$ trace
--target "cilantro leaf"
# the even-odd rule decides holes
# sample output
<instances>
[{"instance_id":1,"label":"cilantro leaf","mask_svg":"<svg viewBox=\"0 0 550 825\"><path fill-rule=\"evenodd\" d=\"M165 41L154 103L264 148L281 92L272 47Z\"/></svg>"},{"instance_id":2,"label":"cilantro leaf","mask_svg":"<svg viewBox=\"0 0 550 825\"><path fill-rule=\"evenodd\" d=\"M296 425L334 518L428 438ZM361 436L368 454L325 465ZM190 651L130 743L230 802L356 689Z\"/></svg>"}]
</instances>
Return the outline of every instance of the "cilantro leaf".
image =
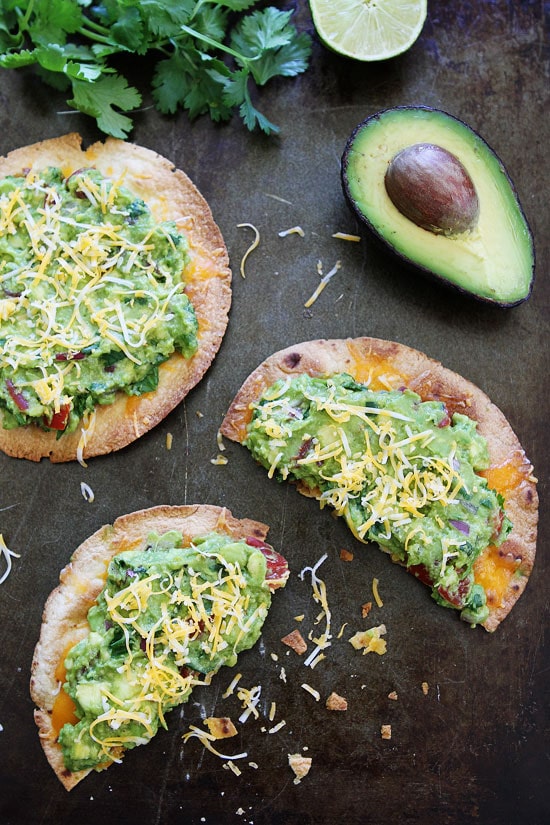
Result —
<instances>
[{"instance_id":1,"label":"cilantro leaf","mask_svg":"<svg viewBox=\"0 0 550 825\"><path fill-rule=\"evenodd\" d=\"M188 23L197 4L194 0L160 0L142 0L139 4L142 14L149 30L153 35L170 38L176 36L180 33L180 26Z\"/></svg>"},{"instance_id":2,"label":"cilantro leaf","mask_svg":"<svg viewBox=\"0 0 550 825\"><path fill-rule=\"evenodd\" d=\"M96 118L99 128L107 134L118 138L125 139L132 127L132 120L128 117L117 112L113 107L115 106L123 111L129 111L137 107L141 102L141 96L137 89L128 85L126 78L120 75L115 74L104 76L93 82L88 82L76 79L72 81L73 98L67 101L69 105L73 106L82 112Z\"/></svg>"},{"instance_id":3,"label":"cilantro leaf","mask_svg":"<svg viewBox=\"0 0 550 825\"><path fill-rule=\"evenodd\" d=\"M54 3L50 0L36 0L32 7L34 18L28 29L30 36L35 44L44 45L57 43L63 45L67 39L67 35L75 33L83 23L83 16L82 11L76 0L58 0Z\"/></svg>"},{"instance_id":4,"label":"cilantro leaf","mask_svg":"<svg viewBox=\"0 0 550 825\"><path fill-rule=\"evenodd\" d=\"M238 12L246 10L253 6L258 0L221 0L214 5L224 7L230 10Z\"/></svg>"},{"instance_id":5,"label":"cilantro leaf","mask_svg":"<svg viewBox=\"0 0 550 825\"><path fill-rule=\"evenodd\" d=\"M291 21L292 13L263 5L261 11L250 11L260 0L107 0L1 0L0 5L0 70L33 65L42 79L59 89L72 86L71 106L95 118L101 130L124 139L132 127L131 117L124 115L140 103L141 95L110 63L117 55L132 52L138 55L160 54L152 79L152 94L155 105L161 113L172 114L182 107L193 118L206 113L215 121L228 120L236 108L248 129L258 128L269 134L278 130L253 104L251 94L274 76L290 77L306 70L311 48L310 36L298 33Z\"/></svg>"},{"instance_id":6,"label":"cilantro leaf","mask_svg":"<svg viewBox=\"0 0 550 825\"><path fill-rule=\"evenodd\" d=\"M256 61L250 64L250 69L254 78L259 85L264 85L267 81L276 76L291 77L303 72L307 68L308 60L311 50L311 43L307 35L303 34L296 37L289 43L275 50L268 50Z\"/></svg>"},{"instance_id":7,"label":"cilantro leaf","mask_svg":"<svg viewBox=\"0 0 550 825\"><path fill-rule=\"evenodd\" d=\"M223 96L226 103L232 107L238 106L240 115L248 129L252 130L256 127L258 127L267 134L278 133L280 129L272 123L263 115L259 112L252 102L248 88L249 72L245 70L238 71L225 83Z\"/></svg>"},{"instance_id":8,"label":"cilantro leaf","mask_svg":"<svg viewBox=\"0 0 550 825\"><path fill-rule=\"evenodd\" d=\"M158 109L164 114L174 114L185 99L185 86L183 78L187 68L187 60L179 52L175 52L169 58L159 61L156 65L152 81L152 95Z\"/></svg>"},{"instance_id":9,"label":"cilantro leaf","mask_svg":"<svg viewBox=\"0 0 550 825\"><path fill-rule=\"evenodd\" d=\"M290 42L296 33L295 27L289 22L292 12L285 12L269 7L261 11L254 12L245 18L234 28L231 39L232 47L247 57L255 58L269 49L276 49L286 45Z\"/></svg>"}]
</instances>

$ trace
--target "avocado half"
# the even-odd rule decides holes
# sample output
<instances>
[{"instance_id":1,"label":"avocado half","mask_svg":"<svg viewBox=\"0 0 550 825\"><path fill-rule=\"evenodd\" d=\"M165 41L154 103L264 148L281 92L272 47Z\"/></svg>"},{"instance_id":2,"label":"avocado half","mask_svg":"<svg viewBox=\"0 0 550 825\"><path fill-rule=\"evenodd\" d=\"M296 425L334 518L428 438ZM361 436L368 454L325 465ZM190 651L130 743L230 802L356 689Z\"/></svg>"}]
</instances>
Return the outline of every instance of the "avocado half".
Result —
<instances>
[{"instance_id":1,"label":"avocado half","mask_svg":"<svg viewBox=\"0 0 550 825\"><path fill-rule=\"evenodd\" d=\"M379 111L358 125L348 139L342 159L341 171L344 193L351 207L374 235L402 259L423 271L483 301L502 306L514 306L526 300L531 292L534 276L534 248L532 235L514 187L500 159L482 138L463 122L443 111L426 107L404 107ZM442 208L437 216L432 215L438 205ZM442 218L441 211L452 213Z\"/></svg>"}]
</instances>

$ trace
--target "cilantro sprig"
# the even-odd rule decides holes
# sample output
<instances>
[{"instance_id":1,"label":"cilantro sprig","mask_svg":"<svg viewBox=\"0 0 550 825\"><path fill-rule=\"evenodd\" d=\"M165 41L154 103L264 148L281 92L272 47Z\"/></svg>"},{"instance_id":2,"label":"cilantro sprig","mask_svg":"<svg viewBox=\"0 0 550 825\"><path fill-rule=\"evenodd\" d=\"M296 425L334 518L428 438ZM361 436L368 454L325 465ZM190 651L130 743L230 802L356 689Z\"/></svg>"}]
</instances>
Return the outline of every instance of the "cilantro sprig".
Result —
<instances>
[{"instance_id":1,"label":"cilantro sprig","mask_svg":"<svg viewBox=\"0 0 550 825\"><path fill-rule=\"evenodd\" d=\"M3 0L0 4L0 67L7 69L34 66L44 81L69 94L67 105L96 119L99 128L107 134L124 139L133 127L131 113L141 105L142 94L114 64L118 55L132 54L153 60L151 91L154 105L163 114L173 114L181 107L193 118L207 113L214 121L228 121L236 110L249 130L257 128L268 134L280 131L255 105L256 89L275 77L292 77L306 71L311 48L309 35L299 32L291 21L292 13L269 6L251 11L256 0L64 0Z\"/></svg>"}]
</instances>

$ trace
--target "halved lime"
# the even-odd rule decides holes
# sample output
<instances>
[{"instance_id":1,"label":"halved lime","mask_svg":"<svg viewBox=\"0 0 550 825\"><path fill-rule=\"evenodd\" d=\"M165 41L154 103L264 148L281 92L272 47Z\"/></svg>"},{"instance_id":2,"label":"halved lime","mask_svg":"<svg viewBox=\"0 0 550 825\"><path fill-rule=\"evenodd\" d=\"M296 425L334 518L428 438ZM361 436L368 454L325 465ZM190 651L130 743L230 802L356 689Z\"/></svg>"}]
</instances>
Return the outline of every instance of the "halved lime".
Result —
<instances>
[{"instance_id":1,"label":"halved lime","mask_svg":"<svg viewBox=\"0 0 550 825\"><path fill-rule=\"evenodd\" d=\"M364 61L384 60L404 52L416 41L423 27L427 13L427 0L309 0L314 24L321 41L334 51L345 56Z\"/></svg>"}]
</instances>

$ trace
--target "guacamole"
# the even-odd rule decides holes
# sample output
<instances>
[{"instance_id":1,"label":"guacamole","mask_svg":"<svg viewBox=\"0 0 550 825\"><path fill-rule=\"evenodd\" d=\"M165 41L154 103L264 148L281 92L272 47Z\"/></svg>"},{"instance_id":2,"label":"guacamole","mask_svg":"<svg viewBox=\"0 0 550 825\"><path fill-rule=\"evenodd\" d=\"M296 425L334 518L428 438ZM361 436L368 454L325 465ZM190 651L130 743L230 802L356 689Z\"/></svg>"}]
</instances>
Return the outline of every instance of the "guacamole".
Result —
<instances>
[{"instance_id":1,"label":"guacamole","mask_svg":"<svg viewBox=\"0 0 550 825\"><path fill-rule=\"evenodd\" d=\"M432 594L440 604L460 609L462 618L474 624L484 621L488 614L484 589L474 582L473 565L480 553L490 544L500 544L512 528L503 510L501 499L475 471L489 467L487 445L473 421L462 414L449 415L443 402L424 401L411 390L373 391L344 373L324 379L303 375L274 383L253 407L253 414L244 443L255 457L277 480L291 479L313 493L322 506L330 505L343 517L359 541L373 541L432 588Z\"/></svg>"},{"instance_id":2,"label":"guacamole","mask_svg":"<svg viewBox=\"0 0 550 825\"><path fill-rule=\"evenodd\" d=\"M187 241L172 222L157 222L146 203L123 186L122 181L112 181L93 168L80 169L65 179L60 169L50 167L39 173L32 171L25 176L0 179L0 409L6 429L33 423L60 433L74 431L83 415L97 405L113 403L117 390L136 395L156 389L159 365L177 351L190 358L197 349L198 319L184 291L183 273L189 259Z\"/></svg>"},{"instance_id":3,"label":"guacamole","mask_svg":"<svg viewBox=\"0 0 550 825\"><path fill-rule=\"evenodd\" d=\"M75 702L77 724L64 724L59 735L65 766L72 771L99 767L121 758L123 751L148 742L161 726L166 727L165 714L175 706L186 701L195 685L208 683L211 676L223 665L235 665L238 652L253 646L258 639L271 602L271 592L266 581L267 558L259 547L214 532L185 543L180 533L171 531L162 535L150 534L144 548L120 553L110 563L105 587L88 614L90 633L72 648L65 659L66 681L62 688Z\"/></svg>"}]
</instances>

